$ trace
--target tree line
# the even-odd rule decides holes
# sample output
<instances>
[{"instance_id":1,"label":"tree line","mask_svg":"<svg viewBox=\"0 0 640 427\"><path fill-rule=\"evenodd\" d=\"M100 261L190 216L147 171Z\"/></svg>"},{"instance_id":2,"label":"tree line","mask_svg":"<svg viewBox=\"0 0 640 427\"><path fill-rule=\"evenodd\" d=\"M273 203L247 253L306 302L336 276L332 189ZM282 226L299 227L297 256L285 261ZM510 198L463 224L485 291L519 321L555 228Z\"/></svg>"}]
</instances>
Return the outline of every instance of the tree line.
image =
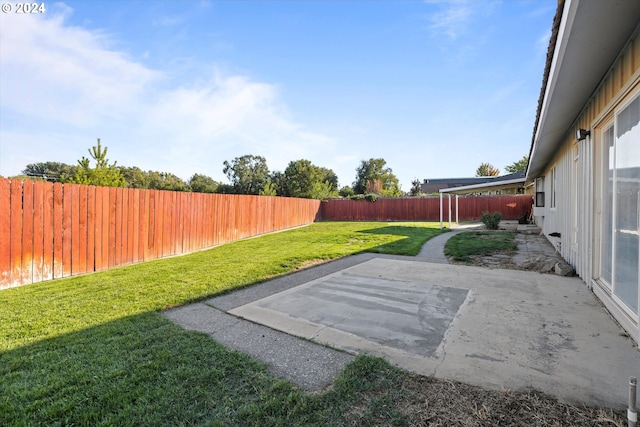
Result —
<instances>
[{"instance_id":1,"label":"tree line","mask_svg":"<svg viewBox=\"0 0 640 427\"><path fill-rule=\"evenodd\" d=\"M284 171L270 171L265 158L257 155L245 155L223 162L223 171L230 183L219 182L208 176L195 173L187 182L170 172L144 171L138 167L118 166L116 162L110 163L107 157L108 148L103 146L98 138L97 144L88 150L90 158L82 156L75 166L58 162L42 162L27 165L18 178L38 179L57 182L131 188L211 193L265 195L320 199L324 200L337 197L351 197L358 198L366 195L392 197L423 195L420 189L420 181L415 178L408 193L403 192L397 178L382 158L373 158L362 160L356 170L355 180L352 185L339 188L337 176L333 170L315 165L310 160L302 159L289 162ZM492 176L499 175L499 170L487 163L482 163L476 171L476 176ZM509 173L527 169L528 156L505 168Z\"/></svg>"},{"instance_id":2,"label":"tree line","mask_svg":"<svg viewBox=\"0 0 640 427\"><path fill-rule=\"evenodd\" d=\"M391 197L404 195L396 178L384 159L376 159L362 160L360 165L356 170L356 179L352 186L338 187L338 178L333 170L315 165L310 160L302 159L290 162L284 171L270 171L265 158L257 155L245 155L223 162L223 171L230 183L219 182L208 176L201 174L194 174L187 182L170 172L145 171L136 166L120 166L115 162L111 163L107 157L108 147L103 147L99 138L97 144L88 150L89 158L82 156L75 165L51 161L28 164L16 178L38 179L55 182L146 189L211 193L267 195L321 199L350 196L369 193Z\"/></svg>"}]
</instances>

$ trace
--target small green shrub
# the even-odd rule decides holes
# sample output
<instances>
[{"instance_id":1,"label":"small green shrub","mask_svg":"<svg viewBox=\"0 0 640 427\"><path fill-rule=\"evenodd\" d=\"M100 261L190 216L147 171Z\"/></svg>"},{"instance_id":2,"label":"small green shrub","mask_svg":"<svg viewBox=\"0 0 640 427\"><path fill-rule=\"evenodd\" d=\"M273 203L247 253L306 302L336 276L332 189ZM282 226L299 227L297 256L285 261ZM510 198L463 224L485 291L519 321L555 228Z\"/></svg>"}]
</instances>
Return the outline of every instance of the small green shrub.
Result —
<instances>
[{"instance_id":1,"label":"small green shrub","mask_svg":"<svg viewBox=\"0 0 640 427\"><path fill-rule=\"evenodd\" d=\"M492 230L496 230L499 228L499 224L502 218L502 214L499 212L490 213L486 211L482 213L480 220L485 224L487 229Z\"/></svg>"},{"instance_id":2,"label":"small green shrub","mask_svg":"<svg viewBox=\"0 0 640 427\"><path fill-rule=\"evenodd\" d=\"M348 197L352 200L365 200L371 202L375 202L377 199L377 195L373 193L370 193L365 195L363 194L358 194Z\"/></svg>"}]
</instances>

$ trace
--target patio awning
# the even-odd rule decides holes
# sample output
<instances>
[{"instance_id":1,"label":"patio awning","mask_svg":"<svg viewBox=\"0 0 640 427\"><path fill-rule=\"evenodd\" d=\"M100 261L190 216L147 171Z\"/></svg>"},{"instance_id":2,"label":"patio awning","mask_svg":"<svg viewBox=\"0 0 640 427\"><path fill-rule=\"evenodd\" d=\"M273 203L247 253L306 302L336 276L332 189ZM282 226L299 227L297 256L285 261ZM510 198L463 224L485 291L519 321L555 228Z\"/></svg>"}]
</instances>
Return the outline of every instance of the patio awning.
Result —
<instances>
[{"instance_id":1,"label":"patio awning","mask_svg":"<svg viewBox=\"0 0 640 427\"><path fill-rule=\"evenodd\" d=\"M509 180L505 180L465 186L444 189L438 190L442 193L454 194L458 195L467 194L473 193L481 191L490 191L503 189L506 187L512 187L518 185L524 186L525 178L520 178Z\"/></svg>"}]
</instances>

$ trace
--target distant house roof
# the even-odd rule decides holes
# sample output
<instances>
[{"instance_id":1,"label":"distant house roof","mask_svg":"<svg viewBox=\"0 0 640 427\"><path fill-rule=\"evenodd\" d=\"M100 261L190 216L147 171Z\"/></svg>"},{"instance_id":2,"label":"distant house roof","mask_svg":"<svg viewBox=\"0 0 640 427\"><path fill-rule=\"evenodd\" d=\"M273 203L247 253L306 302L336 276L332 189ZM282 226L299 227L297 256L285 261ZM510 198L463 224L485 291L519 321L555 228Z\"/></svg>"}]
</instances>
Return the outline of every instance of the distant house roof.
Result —
<instances>
[{"instance_id":1,"label":"distant house roof","mask_svg":"<svg viewBox=\"0 0 640 427\"><path fill-rule=\"evenodd\" d=\"M459 187L488 182L492 182L496 177L475 177L473 178L448 178L426 179L423 182L420 186L422 192L427 194L432 193L436 193L443 189Z\"/></svg>"},{"instance_id":2,"label":"distant house roof","mask_svg":"<svg viewBox=\"0 0 640 427\"><path fill-rule=\"evenodd\" d=\"M489 181L481 183L439 190L442 193L459 193L457 194L491 191L514 187L519 187L524 186L525 180L525 171L515 173L496 177Z\"/></svg>"},{"instance_id":3,"label":"distant house roof","mask_svg":"<svg viewBox=\"0 0 640 427\"><path fill-rule=\"evenodd\" d=\"M421 186L421 191L427 194L441 192L447 192L446 190L458 189L478 186L479 189L483 186L492 186L498 184L498 183L504 185L506 181L517 179L521 179L524 183L525 171L501 176L483 177L461 178L425 179Z\"/></svg>"}]
</instances>

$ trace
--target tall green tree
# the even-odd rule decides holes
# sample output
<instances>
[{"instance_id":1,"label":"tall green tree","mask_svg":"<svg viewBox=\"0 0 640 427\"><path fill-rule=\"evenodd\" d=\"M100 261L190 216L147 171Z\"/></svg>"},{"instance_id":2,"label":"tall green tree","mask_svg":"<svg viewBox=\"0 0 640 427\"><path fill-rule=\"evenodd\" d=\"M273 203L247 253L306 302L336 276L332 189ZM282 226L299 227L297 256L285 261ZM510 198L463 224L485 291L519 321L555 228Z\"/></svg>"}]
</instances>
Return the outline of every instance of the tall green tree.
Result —
<instances>
[{"instance_id":1,"label":"tall green tree","mask_svg":"<svg viewBox=\"0 0 640 427\"><path fill-rule=\"evenodd\" d=\"M219 185L220 184L208 176L199 174L194 174L190 179L188 183L188 187L192 192L211 193L215 193Z\"/></svg>"},{"instance_id":2,"label":"tall green tree","mask_svg":"<svg viewBox=\"0 0 640 427\"><path fill-rule=\"evenodd\" d=\"M360 165L356 170L356 179L352 186L356 194L365 194L367 190L367 186L372 187L376 187L375 181L379 180L381 184L381 195L388 196L401 196L402 192L397 177L393 174L392 169L386 166L386 161L381 158L371 158L368 160L362 160Z\"/></svg>"},{"instance_id":3,"label":"tall green tree","mask_svg":"<svg viewBox=\"0 0 640 427\"><path fill-rule=\"evenodd\" d=\"M264 185L262 189L259 190L259 195L266 196L276 196L277 194L277 187L275 183L270 180L268 180Z\"/></svg>"},{"instance_id":4,"label":"tall green tree","mask_svg":"<svg viewBox=\"0 0 640 427\"><path fill-rule=\"evenodd\" d=\"M269 179L276 191L276 195L282 196L286 196L289 194L289 190L287 186L287 181L283 172L279 171L275 171L271 174Z\"/></svg>"},{"instance_id":5,"label":"tall green tree","mask_svg":"<svg viewBox=\"0 0 640 427\"><path fill-rule=\"evenodd\" d=\"M510 173L514 173L526 171L529 161L529 156L525 155L519 160L505 167L505 171L509 172Z\"/></svg>"},{"instance_id":6,"label":"tall green tree","mask_svg":"<svg viewBox=\"0 0 640 427\"><path fill-rule=\"evenodd\" d=\"M324 181L314 183L313 187L310 193L310 198L315 199L322 200L326 200L330 198L334 198L339 196L338 190L336 188L328 179Z\"/></svg>"},{"instance_id":7,"label":"tall green tree","mask_svg":"<svg viewBox=\"0 0 640 427\"><path fill-rule=\"evenodd\" d=\"M500 171L492 165L489 163L481 163L479 167L476 170L476 177L495 176L496 176L500 175Z\"/></svg>"},{"instance_id":8,"label":"tall green tree","mask_svg":"<svg viewBox=\"0 0 640 427\"><path fill-rule=\"evenodd\" d=\"M269 170L265 158L261 156L248 155L234 158L231 162L225 160L223 163L224 167L223 172L230 180L236 194L251 194L258 195L261 189L263 189L269 178Z\"/></svg>"},{"instance_id":9,"label":"tall green tree","mask_svg":"<svg viewBox=\"0 0 640 427\"><path fill-rule=\"evenodd\" d=\"M128 167L120 166L119 168L121 173L125 180L127 188L132 188L145 189L149 188L149 177L148 173L135 166L133 167Z\"/></svg>"},{"instance_id":10,"label":"tall green tree","mask_svg":"<svg viewBox=\"0 0 640 427\"><path fill-rule=\"evenodd\" d=\"M117 162L110 164L106 156L109 148L101 146L100 138L97 138L97 145L88 150L90 156L95 162L95 167L91 167L90 160L83 156L78 162L79 166L74 177L69 182L99 186L118 187L124 187L126 184L125 180L120 171L116 166Z\"/></svg>"},{"instance_id":11,"label":"tall green tree","mask_svg":"<svg viewBox=\"0 0 640 427\"><path fill-rule=\"evenodd\" d=\"M188 186L182 179L171 173L165 172L149 171L147 172L148 186L149 189L173 191L188 191Z\"/></svg>"},{"instance_id":12,"label":"tall green tree","mask_svg":"<svg viewBox=\"0 0 640 427\"><path fill-rule=\"evenodd\" d=\"M420 196L424 194L422 191L421 185L421 181L419 179L415 178L415 179L411 181L412 186L409 192L410 197L411 196Z\"/></svg>"},{"instance_id":13,"label":"tall green tree","mask_svg":"<svg viewBox=\"0 0 640 427\"><path fill-rule=\"evenodd\" d=\"M344 186L339 189L339 196L347 198L352 196L355 194L353 188L350 186Z\"/></svg>"},{"instance_id":14,"label":"tall green tree","mask_svg":"<svg viewBox=\"0 0 640 427\"><path fill-rule=\"evenodd\" d=\"M284 172L284 179L287 196L305 198L319 198L326 199L332 194L337 195L337 176L332 170L314 165L308 160L302 159L295 161L291 161L288 165Z\"/></svg>"},{"instance_id":15,"label":"tall green tree","mask_svg":"<svg viewBox=\"0 0 640 427\"><path fill-rule=\"evenodd\" d=\"M29 164L24 169L21 174L26 176L43 178L48 181L52 181L67 182L75 176L78 167L74 165L69 165L64 163L48 161L49 162L44 162Z\"/></svg>"}]
</instances>

